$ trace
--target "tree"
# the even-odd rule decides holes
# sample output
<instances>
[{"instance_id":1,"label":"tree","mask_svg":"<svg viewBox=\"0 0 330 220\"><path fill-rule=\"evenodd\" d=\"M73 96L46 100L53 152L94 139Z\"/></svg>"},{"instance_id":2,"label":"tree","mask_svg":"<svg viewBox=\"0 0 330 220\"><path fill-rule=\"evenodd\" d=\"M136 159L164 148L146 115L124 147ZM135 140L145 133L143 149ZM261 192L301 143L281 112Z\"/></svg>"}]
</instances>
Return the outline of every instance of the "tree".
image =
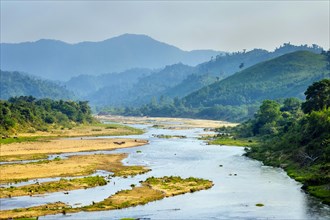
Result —
<instances>
[{"instance_id":1,"label":"tree","mask_svg":"<svg viewBox=\"0 0 330 220\"><path fill-rule=\"evenodd\" d=\"M306 101L302 104L302 109L307 115L307 113L311 113L313 111L317 111L328 108L330 105L330 79L324 79L322 80L314 83L310 86L308 88L306 92L305 93L306 97Z\"/></svg>"},{"instance_id":2,"label":"tree","mask_svg":"<svg viewBox=\"0 0 330 220\"><path fill-rule=\"evenodd\" d=\"M244 67L244 63L241 63L239 66L240 70L241 69Z\"/></svg>"},{"instance_id":3,"label":"tree","mask_svg":"<svg viewBox=\"0 0 330 220\"><path fill-rule=\"evenodd\" d=\"M282 106L281 111L286 111L291 113L295 113L300 109L301 105L301 101L299 99L295 98L289 98L285 99L283 103L283 108Z\"/></svg>"},{"instance_id":4,"label":"tree","mask_svg":"<svg viewBox=\"0 0 330 220\"><path fill-rule=\"evenodd\" d=\"M260 108L256 115L256 123L254 124L253 131L254 134L268 134L275 133L277 132L276 125L277 127L277 122L280 121L281 116L280 105L280 104L272 100L265 100L260 107Z\"/></svg>"}]
</instances>

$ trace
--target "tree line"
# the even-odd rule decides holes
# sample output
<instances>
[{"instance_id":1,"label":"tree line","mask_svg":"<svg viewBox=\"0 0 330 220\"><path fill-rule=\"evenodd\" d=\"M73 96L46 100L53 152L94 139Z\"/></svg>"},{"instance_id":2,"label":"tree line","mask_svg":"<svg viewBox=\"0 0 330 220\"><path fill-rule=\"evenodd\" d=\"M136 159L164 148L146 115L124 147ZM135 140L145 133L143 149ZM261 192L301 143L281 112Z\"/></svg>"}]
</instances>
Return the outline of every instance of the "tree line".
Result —
<instances>
[{"instance_id":1,"label":"tree line","mask_svg":"<svg viewBox=\"0 0 330 220\"><path fill-rule=\"evenodd\" d=\"M93 119L90 107L87 101L69 101L45 99L37 99L31 96L22 96L18 97L13 97L7 100L0 100L0 131L2 135L25 131L33 132L39 130L46 131L51 126L60 126L69 128L77 124L93 123Z\"/></svg>"}]
</instances>

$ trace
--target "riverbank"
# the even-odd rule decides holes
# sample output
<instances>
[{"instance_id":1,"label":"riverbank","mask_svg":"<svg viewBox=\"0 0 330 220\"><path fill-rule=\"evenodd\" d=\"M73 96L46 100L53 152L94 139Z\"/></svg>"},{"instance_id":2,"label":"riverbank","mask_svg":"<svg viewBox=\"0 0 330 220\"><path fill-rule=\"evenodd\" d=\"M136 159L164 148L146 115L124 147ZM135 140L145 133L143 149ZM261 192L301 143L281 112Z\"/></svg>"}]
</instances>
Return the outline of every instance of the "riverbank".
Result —
<instances>
[{"instance_id":1,"label":"riverbank","mask_svg":"<svg viewBox=\"0 0 330 220\"><path fill-rule=\"evenodd\" d=\"M9 164L1 165L1 172L0 183L6 183L24 181L32 179L55 177L62 177L81 176L93 174L96 170L103 170L113 172L115 176L130 176L144 173L149 171L149 169L139 166L124 166L121 161L127 157L127 154L97 154L95 155L72 156L67 159L41 160L43 161L21 164Z\"/></svg>"},{"instance_id":2,"label":"riverbank","mask_svg":"<svg viewBox=\"0 0 330 220\"><path fill-rule=\"evenodd\" d=\"M330 205L330 185L329 181L330 177L330 164L317 164L305 165L303 166L291 160L289 154L284 154L281 152L275 152L264 150L259 147L249 149L245 155L251 158L261 161L266 165L276 167L280 167L286 171L287 175L299 182L303 183L302 189L307 193L318 198L325 204Z\"/></svg>"},{"instance_id":3,"label":"riverbank","mask_svg":"<svg viewBox=\"0 0 330 220\"><path fill-rule=\"evenodd\" d=\"M203 190L211 188L213 185L212 181L190 177L191 178L183 179L180 177L165 177L157 178L151 177L146 180L141 182L141 186L137 187L133 186L131 190L122 190L102 201L86 206L77 208L73 208L61 202L27 208L23 208L11 210L0 211L0 219L19 218L28 218L48 215L74 213L84 211L90 212L91 211L101 211L119 209L146 204L150 202L162 199L166 197L175 196L181 194Z\"/></svg>"},{"instance_id":4,"label":"riverbank","mask_svg":"<svg viewBox=\"0 0 330 220\"><path fill-rule=\"evenodd\" d=\"M68 153L77 152L91 151L106 150L114 150L120 148L127 148L141 146L149 143L145 140L133 139L104 139L100 138L96 139L87 139L81 138L79 139L64 139L40 140L36 142L13 143L4 145L1 146L1 152L0 161L3 162L7 161L28 160L43 159L47 159L47 155L52 154Z\"/></svg>"},{"instance_id":5,"label":"riverbank","mask_svg":"<svg viewBox=\"0 0 330 220\"><path fill-rule=\"evenodd\" d=\"M28 132L24 132L18 133L9 137L1 137L0 142L2 145L6 144L28 142L32 142L40 140L41 141L45 141L53 139L63 138L67 137L96 136L114 136L135 135L142 134L143 130L123 125L115 124L108 124L99 123L95 124L83 125L78 125L71 128L59 127L54 128L50 128L44 131L40 131L32 130Z\"/></svg>"},{"instance_id":6,"label":"riverbank","mask_svg":"<svg viewBox=\"0 0 330 220\"><path fill-rule=\"evenodd\" d=\"M207 136L200 139L208 140L208 144L217 145L234 146L238 146L247 147L245 156L249 157L256 160L261 161L265 165L282 168L291 178L303 184L302 189L307 193L318 198L325 204L330 205L330 185L328 180L330 179L330 164L314 164L308 165L306 164L303 166L294 161L289 158L293 157L291 152L284 153L280 151L277 152L266 146L264 142L261 138L252 137L248 138L243 138L229 137L224 135L219 137L212 138ZM272 145L269 142L268 145Z\"/></svg>"},{"instance_id":7,"label":"riverbank","mask_svg":"<svg viewBox=\"0 0 330 220\"><path fill-rule=\"evenodd\" d=\"M130 124L150 124L160 128L167 129L178 129L201 128L216 128L225 126L229 127L233 127L239 125L236 123L232 123L224 121L208 120L199 119L179 118L154 117L132 117L108 115L101 116L96 116L97 120L106 121L119 123Z\"/></svg>"}]
</instances>

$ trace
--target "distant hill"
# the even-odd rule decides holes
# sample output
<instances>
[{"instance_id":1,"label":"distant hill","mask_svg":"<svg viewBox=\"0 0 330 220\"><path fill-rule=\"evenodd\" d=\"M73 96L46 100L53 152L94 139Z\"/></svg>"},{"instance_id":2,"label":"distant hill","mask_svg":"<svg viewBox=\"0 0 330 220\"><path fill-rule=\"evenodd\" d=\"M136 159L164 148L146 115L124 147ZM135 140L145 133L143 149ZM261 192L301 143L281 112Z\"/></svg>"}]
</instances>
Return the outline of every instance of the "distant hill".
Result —
<instances>
[{"instance_id":1,"label":"distant hill","mask_svg":"<svg viewBox=\"0 0 330 220\"><path fill-rule=\"evenodd\" d=\"M127 70L123 72L116 73L112 73L104 74L96 76L88 75L81 75L73 77L65 83L66 87L73 91L78 95L83 98L87 98L90 96L96 96L90 99L102 99L106 102L110 98L114 98L110 94L116 91L118 91L118 88L124 88L119 90L130 90L134 84L138 82L140 78L146 77L154 72L153 70L142 68L135 68L133 69ZM108 93L104 90L110 90L110 91L109 97L104 97L103 92ZM95 93L100 93L98 94L92 95Z\"/></svg>"},{"instance_id":2,"label":"distant hill","mask_svg":"<svg viewBox=\"0 0 330 220\"><path fill-rule=\"evenodd\" d=\"M310 84L321 79L330 77L330 72L326 68L327 62L325 56L306 51L298 51L293 53L287 54L271 60L263 62L241 71L223 80L205 87L191 94L184 98L185 104L195 107L201 106L208 107L216 105L226 105L237 106L246 104L250 104L261 101L265 99L274 99L290 97L304 98L304 92Z\"/></svg>"},{"instance_id":3,"label":"distant hill","mask_svg":"<svg viewBox=\"0 0 330 220\"><path fill-rule=\"evenodd\" d=\"M83 74L88 75L94 75L112 72L119 72L134 68L161 68L167 65L173 64L181 62L188 65L195 65L209 60L213 56L219 55L221 52L209 50L184 51L176 47L155 40L145 35L126 34L99 42L85 42L74 44L70 44L55 40L41 40L34 42L16 43L18 44L4 43L1 44L1 70L29 72L47 79L52 79L65 81L70 79L71 77Z\"/></svg>"},{"instance_id":4,"label":"distant hill","mask_svg":"<svg viewBox=\"0 0 330 220\"><path fill-rule=\"evenodd\" d=\"M85 97L90 100L91 104L97 105L128 106L139 106L148 103L153 98L159 98L167 90L177 85L189 76L193 70L193 67L180 63L180 64L169 65L160 70L151 72L150 71L138 69L134 71L136 77L130 77L126 80L121 79L125 76L126 78L129 75L128 71L118 74L118 78L111 80L110 81L111 74L107 75L109 80L102 80L105 82L105 86Z\"/></svg>"},{"instance_id":5,"label":"distant hill","mask_svg":"<svg viewBox=\"0 0 330 220\"><path fill-rule=\"evenodd\" d=\"M16 72L0 71L0 99L5 100L11 97L26 96L33 96L37 98L67 99L74 99L75 97L73 93L65 88L65 87L50 81L44 80L38 78L24 73Z\"/></svg>"}]
</instances>

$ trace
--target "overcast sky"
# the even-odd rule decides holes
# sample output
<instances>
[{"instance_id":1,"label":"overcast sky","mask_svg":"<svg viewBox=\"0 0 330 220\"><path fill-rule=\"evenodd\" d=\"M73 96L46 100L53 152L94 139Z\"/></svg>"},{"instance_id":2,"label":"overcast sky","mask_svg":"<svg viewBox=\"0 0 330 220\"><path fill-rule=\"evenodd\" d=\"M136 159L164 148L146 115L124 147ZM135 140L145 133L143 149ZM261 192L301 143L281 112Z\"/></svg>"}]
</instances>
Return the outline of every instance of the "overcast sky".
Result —
<instances>
[{"instance_id":1,"label":"overcast sky","mask_svg":"<svg viewBox=\"0 0 330 220\"><path fill-rule=\"evenodd\" d=\"M244 49L263 48L270 50L286 42L294 44L317 44L327 49L330 47L329 38L330 26L329 22L330 6L330 0L318 1L313 0L309 1L25 1L17 1L1 0L1 42L16 42L35 41L39 39L56 39L71 43L86 41L100 41L126 33L145 34L157 40L171 44L185 50L202 49L212 49L226 51L236 51Z\"/></svg>"}]
</instances>

